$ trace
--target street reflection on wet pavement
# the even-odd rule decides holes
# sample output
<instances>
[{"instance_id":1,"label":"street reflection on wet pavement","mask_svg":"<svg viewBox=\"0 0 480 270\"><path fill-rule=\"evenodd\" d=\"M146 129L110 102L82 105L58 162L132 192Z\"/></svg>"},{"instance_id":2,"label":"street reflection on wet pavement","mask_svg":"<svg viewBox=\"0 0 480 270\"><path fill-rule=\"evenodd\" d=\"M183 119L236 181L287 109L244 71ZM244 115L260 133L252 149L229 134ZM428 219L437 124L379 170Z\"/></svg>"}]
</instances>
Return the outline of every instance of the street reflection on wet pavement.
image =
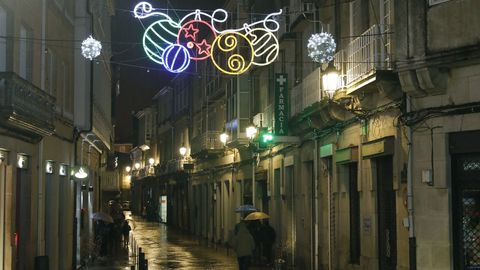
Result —
<instances>
[{"instance_id":1,"label":"street reflection on wet pavement","mask_svg":"<svg viewBox=\"0 0 480 270\"><path fill-rule=\"evenodd\" d=\"M231 270L238 269L236 259L233 252L222 247L216 248L204 240L200 240L189 235L173 229L168 228L165 224L161 224L154 222L149 222L142 220L138 217L132 217L130 223L136 247L141 247L148 262L148 270L181 269L187 270L206 269L214 269ZM136 257L132 256L128 256L126 249L124 249L112 258L105 260L98 260L86 269L103 269L122 270L131 269L130 267L135 264ZM133 247L132 242L129 247Z\"/></svg>"},{"instance_id":2,"label":"street reflection on wet pavement","mask_svg":"<svg viewBox=\"0 0 480 270\"><path fill-rule=\"evenodd\" d=\"M145 257L148 261L149 269L237 269L236 264L236 260L231 253L228 257L226 250L222 248L217 250L212 247L207 247L205 243L200 243L198 239L186 235L174 230L167 228L166 225L155 223L139 221L132 221L134 229L133 231L137 246L142 248L145 253Z\"/></svg>"}]
</instances>

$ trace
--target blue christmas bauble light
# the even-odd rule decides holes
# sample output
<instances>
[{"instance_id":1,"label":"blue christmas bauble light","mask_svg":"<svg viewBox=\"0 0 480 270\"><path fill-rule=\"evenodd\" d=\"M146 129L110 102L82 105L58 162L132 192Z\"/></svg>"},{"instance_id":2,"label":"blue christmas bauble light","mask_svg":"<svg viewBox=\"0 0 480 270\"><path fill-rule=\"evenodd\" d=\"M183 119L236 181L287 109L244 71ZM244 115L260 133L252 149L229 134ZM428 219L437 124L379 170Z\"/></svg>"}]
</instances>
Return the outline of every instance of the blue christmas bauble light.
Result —
<instances>
[{"instance_id":1,"label":"blue christmas bauble light","mask_svg":"<svg viewBox=\"0 0 480 270\"><path fill-rule=\"evenodd\" d=\"M178 73L182 72L187 69L190 63L190 57L189 52L187 48L181 45L177 44L171 44L164 50L162 55L163 63L164 67L169 71L174 73Z\"/></svg>"}]
</instances>

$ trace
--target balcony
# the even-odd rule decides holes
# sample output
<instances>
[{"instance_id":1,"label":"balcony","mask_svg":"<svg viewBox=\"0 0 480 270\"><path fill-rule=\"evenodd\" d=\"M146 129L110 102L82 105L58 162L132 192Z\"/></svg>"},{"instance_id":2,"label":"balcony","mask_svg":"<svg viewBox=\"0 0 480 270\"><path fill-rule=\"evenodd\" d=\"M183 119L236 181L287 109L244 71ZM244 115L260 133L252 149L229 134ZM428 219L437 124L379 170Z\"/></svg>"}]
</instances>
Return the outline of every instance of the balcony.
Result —
<instances>
[{"instance_id":1,"label":"balcony","mask_svg":"<svg viewBox=\"0 0 480 270\"><path fill-rule=\"evenodd\" d=\"M102 191L119 191L120 189L120 180L119 173L115 171L106 171L101 173L101 187Z\"/></svg>"},{"instance_id":2,"label":"balcony","mask_svg":"<svg viewBox=\"0 0 480 270\"><path fill-rule=\"evenodd\" d=\"M344 49L339 51L335 56L335 66L340 67L344 78L342 86L347 88L347 95L362 87L376 80L376 74L378 70L392 70L391 45L390 26L382 25L373 25L360 36L351 41Z\"/></svg>"},{"instance_id":3,"label":"balcony","mask_svg":"<svg viewBox=\"0 0 480 270\"><path fill-rule=\"evenodd\" d=\"M223 145L219 138L222 132L218 131L207 131L193 138L191 142L191 155L195 157L202 153L209 154L216 154L219 152L223 151Z\"/></svg>"},{"instance_id":4,"label":"balcony","mask_svg":"<svg viewBox=\"0 0 480 270\"><path fill-rule=\"evenodd\" d=\"M55 129L54 125L55 107L55 98L49 95L29 82L12 72L0 72L0 123L4 125L25 131L31 134L35 137L42 136L48 136L52 135Z\"/></svg>"},{"instance_id":5,"label":"balcony","mask_svg":"<svg viewBox=\"0 0 480 270\"><path fill-rule=\"evenodd\" d=\"M294 116L302 112L307 108L318 102L320 102L323 98L323 93L321 87L321 68L317 68L307 76L305 78L302 83L298 84L292 89L291 94L290 115Z\"/></svg>"}]
</instances>

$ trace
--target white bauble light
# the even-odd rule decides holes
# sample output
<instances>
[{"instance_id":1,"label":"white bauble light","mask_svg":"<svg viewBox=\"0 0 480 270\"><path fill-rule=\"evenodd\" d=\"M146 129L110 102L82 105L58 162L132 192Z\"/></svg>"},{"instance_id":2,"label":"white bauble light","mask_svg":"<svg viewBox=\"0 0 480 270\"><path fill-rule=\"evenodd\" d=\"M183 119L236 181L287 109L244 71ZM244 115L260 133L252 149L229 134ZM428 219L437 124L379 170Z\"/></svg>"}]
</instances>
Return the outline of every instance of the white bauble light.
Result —
<instances>
[{"instance_id":1,"label":"white bauble light","mask_svg":"<svg viewBox=\"0 0 480 270\"><path fill-rule=\"evenodd\" d=\"M81 46L82 54L85 58L92 60L98 56L100 55L102 47L101 43L97 40L96 40L90 35L88 38L83 41Z\"/></svg>"},{"instance_id":2,"label":"white bauble light","mask_svg":"<svg viewBox=\"0 0 480 270\"><path fill-rule=\"evenodd\" d=\"M331 34L324 32L313 34L308 41L307 47L309 56L313 61L321 63L327 63L333 60L335 52L336 46L335 40Z\"/></svg>"}]
</instances>

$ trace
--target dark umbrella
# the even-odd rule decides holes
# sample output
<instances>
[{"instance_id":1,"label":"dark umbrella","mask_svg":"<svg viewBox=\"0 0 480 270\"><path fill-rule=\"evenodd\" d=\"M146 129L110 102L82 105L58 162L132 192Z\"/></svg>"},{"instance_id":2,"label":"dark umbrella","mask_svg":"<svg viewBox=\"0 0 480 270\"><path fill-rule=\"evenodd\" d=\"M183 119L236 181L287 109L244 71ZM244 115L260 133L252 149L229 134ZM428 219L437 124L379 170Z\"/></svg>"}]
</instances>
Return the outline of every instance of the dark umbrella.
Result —
<instances>
[{"instance_id":1,"label":"dark umbrella","mask_svg":"<svg viewBox=\"0 0 480 270\"><path fill-rule=\"evenodd\" d=\"M252 205L248 205L248 204L246 205L242 205L236 208L235 211L237 213L239 213L254 212L259 210Z\"/></svg>"}]
</instances>

